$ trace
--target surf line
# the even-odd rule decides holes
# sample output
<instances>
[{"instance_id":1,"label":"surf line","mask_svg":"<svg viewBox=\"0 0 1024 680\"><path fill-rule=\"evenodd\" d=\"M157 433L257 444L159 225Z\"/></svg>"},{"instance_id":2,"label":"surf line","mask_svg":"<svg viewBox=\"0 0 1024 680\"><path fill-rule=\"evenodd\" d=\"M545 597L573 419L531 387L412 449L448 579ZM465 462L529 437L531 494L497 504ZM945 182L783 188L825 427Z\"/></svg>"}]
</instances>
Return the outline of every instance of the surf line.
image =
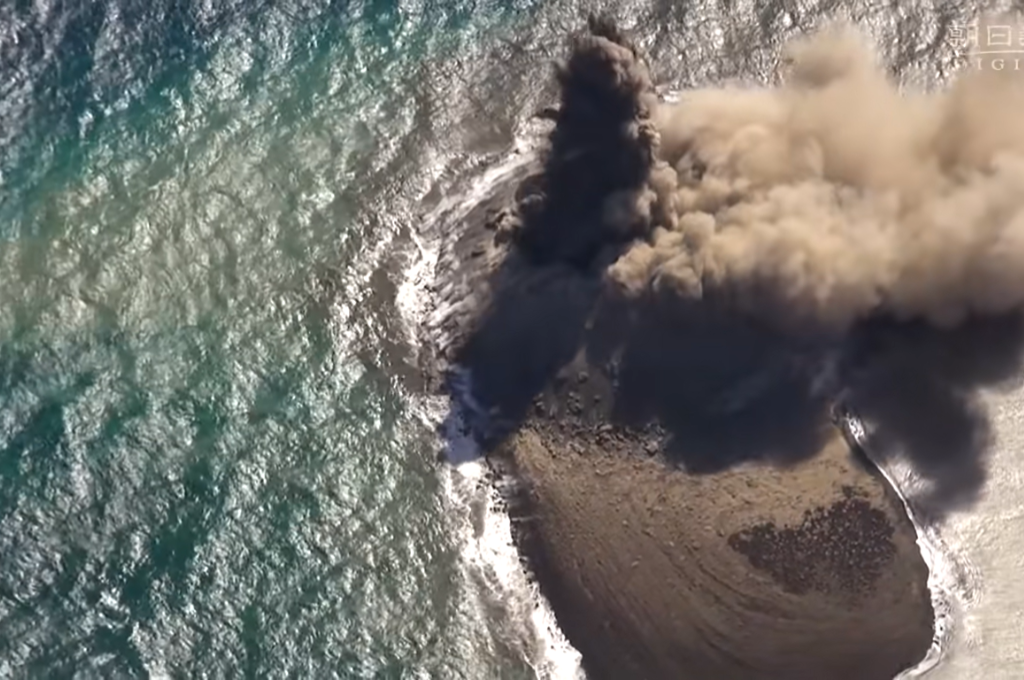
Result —
<instances>
[{"instance_id":1,"label":"surf line","mask_svg":"<svg viewBox=\"0 0 1024 680\"><path fill-rule=\"evenodd\" d=\"M948 558L926 528L916 516L912 506L889 470L871 455L868 436L868 428L849 404L841 399L833 405L832 414L833 420L853 452L875 468L900 499L907 515L915 530L916 541L929 572L927 586L930 592L934 618L932 643L924 658L917 665L900 673L894 680L911 680L922 677L937 667L944 657L953 629L952 594L941 579L940 573L950 571L943 568Z\"/></svg>"}]
</instances>

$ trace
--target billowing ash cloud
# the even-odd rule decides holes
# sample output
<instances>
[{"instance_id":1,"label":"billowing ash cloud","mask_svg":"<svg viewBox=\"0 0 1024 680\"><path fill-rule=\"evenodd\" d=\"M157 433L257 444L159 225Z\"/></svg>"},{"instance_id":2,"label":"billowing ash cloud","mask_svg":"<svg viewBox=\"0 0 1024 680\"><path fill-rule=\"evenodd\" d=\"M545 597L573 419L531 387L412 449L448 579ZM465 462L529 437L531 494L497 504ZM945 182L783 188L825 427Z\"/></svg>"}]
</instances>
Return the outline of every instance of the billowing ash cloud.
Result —
<instances>
[{"instance_id":1,"label":"billowing ash cloud","mask_svg":"<svg viewBox=\"0 0 1024 680\"><path fill-rule=\"evenodd\" d=\"M654 291L689 299L714 298L788 329L809 327L842 332L863 318L882 315L952 327L969 316L1002 313L1023 305L1024 295L1024 74L989 62L967 66L947 90L930 93L901 92L875 60L870 46L848 27L835 27L788 45L782 86L758 88L722 87L686 92L677 104L651 104L648 76L629 49L599 36L576 48L574 88L564 89L561 115L594 116L591 125L558 125L563 130L592 130L594 140L554 139L551 157L557 161L576 151L576 162L552 162L562 173L549 174L548 232L568 229L558 195L601 197L584 233L635 237L608 271L608 278L632 296ZM627 94L617 108L594 114L599 98L615 102L615 91ZM584 77L589 62L604 64L603 79ZM638 182L635 165L650 150L646 177ZM620 143L600 145L615 135Z\"/></svg>"}]
</instances>

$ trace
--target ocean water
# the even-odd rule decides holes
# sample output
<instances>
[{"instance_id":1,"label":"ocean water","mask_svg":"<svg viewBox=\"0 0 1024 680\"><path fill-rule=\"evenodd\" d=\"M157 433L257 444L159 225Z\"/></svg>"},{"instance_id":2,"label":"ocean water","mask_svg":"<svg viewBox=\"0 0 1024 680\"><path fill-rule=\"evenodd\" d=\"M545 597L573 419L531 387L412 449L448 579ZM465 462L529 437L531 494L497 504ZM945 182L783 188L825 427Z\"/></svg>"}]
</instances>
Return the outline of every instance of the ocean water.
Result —
<instances>
[{"instance_id":1,"label":"ocean water","mask_svg":"<svg viewBox=\"0 0 1024 680\"><path fill-rule=\"evenodd\" d=\"M534 10L527 4L299 2L146 2L1 2L0 11L0 677L156 677L527 678L544 662L531 632L533 604L518 625L515 600L502 600L473 555L487 547L472 535L472 508L458 494L481 493L465 479L450 480L434 460L439 446L411 371L407 324L393 301L412 249L415 210L432 188L441 196L446 178L486 161L512 132L485 125L465 86L473 59Z\"/></svg>"},{"instance_id":2,"label":"ocean water","mask_svg":"<svg viewBox=\"0 0 1024 680\"><path fill-rule=\"evenodd\" d=\"M578 661L519 568L504 517L478 461L457 452L472 444L436 434L447 404L424 394L416 367L417 347L430 339L426 323L435 254L447 235L434 227L471 206L475 195L530 152L539 132L529 117L551 99L550 64L588 11L609 9L636 33L665 92L732 78L771 79L779 41L832 16L847 15L883 39L883 54L906 81L941 81L953 67L945 35L973 5L920 1L895 3L723 0L627 3L437 0L359 2L355 0L0 0L0 677L578 678ZM1019 558L1003 546L1019 532L1019 404L1001 401L1004 436L984 501L938 527L950 562L974 580L950 596L961 621L951 633L937 678L1020 677ZM446 446L457 464L436 462Z\"/></svg>"}]
</instances>

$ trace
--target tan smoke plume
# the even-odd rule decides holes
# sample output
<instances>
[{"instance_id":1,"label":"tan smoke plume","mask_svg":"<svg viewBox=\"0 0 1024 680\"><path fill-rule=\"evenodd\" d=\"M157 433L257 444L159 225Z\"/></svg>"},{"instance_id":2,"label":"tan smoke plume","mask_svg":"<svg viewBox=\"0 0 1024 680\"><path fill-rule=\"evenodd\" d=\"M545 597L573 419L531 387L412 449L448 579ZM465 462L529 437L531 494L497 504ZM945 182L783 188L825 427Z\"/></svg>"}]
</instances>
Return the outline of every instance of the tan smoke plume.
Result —
<instances>
[{"instance_id":1,"label":"tan smoke plume","mask_svg":"<svg viewBox=\"0 0 1024 680\"><path fill-rule=\"evenodd\" d=\"M1012 68L1012 58L1000 71L993 60L967 65L944 92L901 92L875 60L870 46L848 27L835 27L786 47L784 84L770 88L713 88L686 92L678 103L660 105L653 117L661 138L657 162L643 191L609 197L604 217L608 223L654 214L660 216L644 240L635 242L609 270L610 278L632 294L652 289L693 298L718 297L768 321L788 326L809 324L841 332L867 316L882 314L901 319L920 318L939 326L955 325L970 315L1003 313L1024 304L1024 72Z\"/></svg>"}]
</instances>

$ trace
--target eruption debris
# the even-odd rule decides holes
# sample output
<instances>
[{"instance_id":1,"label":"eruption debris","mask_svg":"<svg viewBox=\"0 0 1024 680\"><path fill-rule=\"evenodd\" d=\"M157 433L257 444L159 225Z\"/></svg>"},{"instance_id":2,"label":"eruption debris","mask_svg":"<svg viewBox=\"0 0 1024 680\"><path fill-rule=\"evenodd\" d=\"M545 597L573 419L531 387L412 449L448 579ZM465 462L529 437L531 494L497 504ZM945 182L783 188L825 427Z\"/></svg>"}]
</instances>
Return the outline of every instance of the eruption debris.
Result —
<instances>
[{"instance_id":1,"label":"eruption debris","mask_svg":"<svg viewBox=\"0 0 1024 680\"><path fill-rule=\"evenodd\" d=\"M849 26L835 26L789 44L783 53L784 82L778 87L713 87L685 92L678 103L658 103L648 71L631 46L592 21L592 34L581 37L559 76L563 95L543 177L521 203L521 246L538 257L586 265L611 244L607 279L628 295L665 294L685 300L716 299L786 331L843 333L859 322L879 315L901 320L919 319L939 328L954 327L973 315L996 315L1018 310L1024 303L1024 118L1024 83L1015 71L990 68L977 58L942 92L902 92L878 65L868 44Z\"/></svg>"}]
</instances>

